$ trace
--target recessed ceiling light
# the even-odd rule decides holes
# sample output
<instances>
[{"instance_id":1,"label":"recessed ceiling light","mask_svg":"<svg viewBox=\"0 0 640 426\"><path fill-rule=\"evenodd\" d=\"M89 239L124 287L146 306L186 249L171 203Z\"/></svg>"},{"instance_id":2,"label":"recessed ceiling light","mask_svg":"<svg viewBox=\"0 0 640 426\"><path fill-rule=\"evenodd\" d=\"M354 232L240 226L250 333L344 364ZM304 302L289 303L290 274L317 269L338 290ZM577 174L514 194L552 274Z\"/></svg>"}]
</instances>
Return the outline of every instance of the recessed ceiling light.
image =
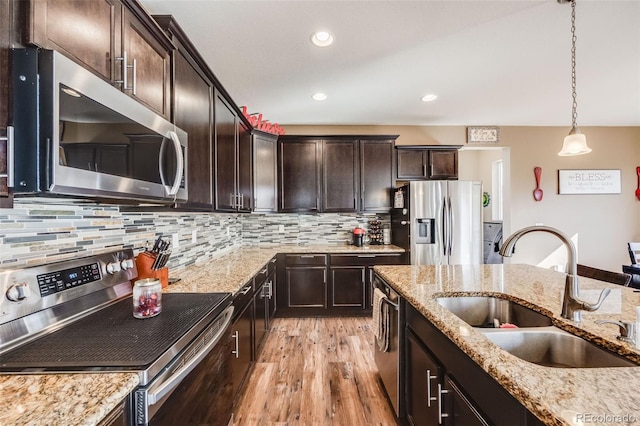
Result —
<instances>
[{"instance_id":1,"label":"recessed ceiling light","mask_svg":"<svg viewBox=\"0 0 640 426\"><path fill-rule=\"evenodd\" d=\"M327 95L323 93L314 93L316 94L312 95L312 98L317 101L323 101L327 99Z\"/></svg>"},{"instance_id":2,"label":"recessed ceiling light","mask_svg":"<svg viewBox=\"0 0 640 426\"><path fill-rule=\"evenodd\" d=\"M421 99L422 102L431 102L437 99L438 96L434 94L426 94L428 95L424 95Z\"/></svg>"},{"instance_id":3,"label":"recessed ceiling light","mask_svg":"<svg viewBox=\"0 0 640 426\"><path fill-rule=\"evenodd\" d=\"M311 34L311 41L315 46L322 47L326 47L330 45L334 42L334 36L330 32L324 31L318 31Z\"/></svg>"}]
</instances>

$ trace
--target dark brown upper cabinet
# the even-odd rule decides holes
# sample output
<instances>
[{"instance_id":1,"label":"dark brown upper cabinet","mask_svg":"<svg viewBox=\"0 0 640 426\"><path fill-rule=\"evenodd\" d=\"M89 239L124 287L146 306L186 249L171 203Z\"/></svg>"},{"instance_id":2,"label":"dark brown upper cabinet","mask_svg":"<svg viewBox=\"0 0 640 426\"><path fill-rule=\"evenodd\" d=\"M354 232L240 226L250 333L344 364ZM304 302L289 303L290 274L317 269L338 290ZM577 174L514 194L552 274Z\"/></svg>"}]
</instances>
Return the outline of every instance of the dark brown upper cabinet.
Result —
<instances>
[{"instance_id":1,"label":"dark brown upper cabinet","mask_svg":"<svg viewBox=\"0 0 640 426\"><path fill-rule=\"evenodd\" d=\"M11 44L11 27L10 23L11 9L15 2L7 0L0 0L0 208L8 208L12 207L12 198L10 197L8 183L8 146L9 148L8 133L9 113L8 109L9 101L9 82L10 78L9 65L9 47Z\"/></svg>"},{"instance_id":2,"label":"dark brown upper cabinet","mask_svg":"<svg viewBox=\"0 0 640 426\"><path fill-rule=\"evenodd\" d=\"M253 161L252 138L251 129L238 119L238 144L237 173L237 189L236 189L238 200L237 210L243 212L249 212L253 210L253 203L254 199L253 192L253 182L252 167Z\"/></svg>"},{"instance_id":3,"label":"dark brown upper cabinet","mask_svg":"<svg viewBox=\"0 0 640 426\"><path fill-rule=\"evenodd\" d=\"M252 166L252 151L251 130L241 121L232 105L216 90L214 105L214 135L215 169L215 211L248 212L252 210L253 197Z\"/></svg>"},{"instance_id":4,"label":"dark brown upper cabinet","mask_svg":"<svg viewBox=\"0 0 640 426\"><path fill-rule=\"evenodd\" d=\"M395 183L393 155L395 136L287 136L279 137L279 187L280 211L354 212L358 211L381 212L388 212L391 207L391 196Z\"/></svg>"},{"instance_id":5,"label":"dark brown upper cabinet","mask_svg":"<svg viewBox=\"0 0 640 426\"><path fill-rule=\"evenodd\" d=\"M370 212L389 212L393 206L392 201L392 193L395 187L395 175L393 158L395 138L379 140L360 140L360 197L361 199L360 210Z\"/></svg>"},{"instance_id":6,"label":"dark brown upper cabinet","mask_svg":"<svg viewBox=\"0 0 640 426\"><path fill-rule=\"evenodd\" d=\"M159 25L164 29L176 48L172 55L172 116L174 124L188 133L188 201L179 208L203 210L208 211L213 210L214 205L213 192L213 132L212 128L213 100L213 83L207 75L205 67L199 62L197 52L183 31L171 17L167 16L155 17Z\"/></svg>"},{"instance_id":7,"label":"dark brown upper cabinet","mask_svg":"<svg viewBox=\"0 0 640 426\"><path fill-rule=\"evenodd\" d=\"M256 212L277 212L278 209L277 198L277 136L256 130L252 133L253 141L253 185L254 199L253 210Z\"/></svg>"},{"instance_id":8,"label":"dark brown upper cabinet","mask_svg":"<svg viewBox=\"0 0 640 426\"><path fill-rule=\"evenodd\" d=\"M322 175L322 211L327 212L346 212L350 211L354 212L358 210L358 183L359 179L358 166L358 141L345 139L323 140Z\"/></svg>"},{"instance_id":9,"label":"dark brown upper cabinet","mask_svg":"<svg viewBox=\"0 0 640 426\"><path fill-rule=\"evenodd\" d=\"M216 94L214 105L214 124L215 140L214 144L215 156L215 209L221 211L236 211L238 203L238 194L236 190L237 156L237 143L238 137L237 128L237 116L231 107L227 102L220 94Z\"/></svg>"},{"instance_id":10,"label":"dark brown upper cabinet","mask_svg":"<svg viewBox=\"0 0 640 426\"><path fill-rule=\"evenodd\" d=\"M170 54L174 47L167 37L154 21L135 0L32 0L21 4L28 23L26 42L43 48L57 50L89 69L123 91L162 115L169 118L170 107L169 76Z\"/></svg>"},{"instance_id":11,"label":"dark brown upper cabinet","mask_svg":"<svg viewBox=\"0 0 640 426\"><path fill-rule=\"evenodd\" d=\"M284 136L278 139L278 165L279 189L278 193L279 203L279 212L320 212L320 198L322 155L322 140Z\"/></svg>"},{"instance_id":12,"label":"dark brown upper cabinet","mask_svg":"<svg viewBox=\"0 0 640 426\"><path fill-rule=\"evenodd\" d=\"M400 180L454 180L458 178L458 146L439 146L435 147L415 146L396 146L397 174L397 179Z\"/></svg>"}]
</instances>

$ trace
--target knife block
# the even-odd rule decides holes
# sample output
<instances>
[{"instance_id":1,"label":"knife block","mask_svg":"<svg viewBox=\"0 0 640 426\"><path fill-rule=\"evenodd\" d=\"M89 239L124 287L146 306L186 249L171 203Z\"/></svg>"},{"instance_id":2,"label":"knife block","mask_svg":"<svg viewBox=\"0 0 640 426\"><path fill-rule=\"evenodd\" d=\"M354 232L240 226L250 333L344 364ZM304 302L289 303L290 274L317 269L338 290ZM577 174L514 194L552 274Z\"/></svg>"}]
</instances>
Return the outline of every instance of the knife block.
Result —
<instances>
[{"instance_id":1,"label":"knife block","mask_svg":"<svg viewBox=\"0 0 640 426\"><path fill-rule=\"evenodd\" d=\"M157 270L150 269L152 266L156 258L156 256L148 252L141 252L136 258L136 266L138 273L138 279L149 278L155 278L160 280L162 288L168 287L168 267L164 267Z\"/></svg>"}]
</instances>

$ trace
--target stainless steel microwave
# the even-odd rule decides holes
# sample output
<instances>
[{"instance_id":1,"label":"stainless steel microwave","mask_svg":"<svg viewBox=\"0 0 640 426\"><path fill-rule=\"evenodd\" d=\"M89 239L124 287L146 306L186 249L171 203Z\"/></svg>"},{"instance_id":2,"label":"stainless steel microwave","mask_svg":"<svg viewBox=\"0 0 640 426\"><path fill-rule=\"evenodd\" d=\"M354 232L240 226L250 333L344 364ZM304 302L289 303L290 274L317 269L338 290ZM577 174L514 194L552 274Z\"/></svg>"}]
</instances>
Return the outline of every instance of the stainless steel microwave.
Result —
<instances>
[{"instance_id":1,"label":"stainless steel microwave","mask_svg":"<svg viewBox=\"0 0 640 426\"><path fill-rule=\"evenodd\" d=\"M142 203L179 203L187 200L187 134L164 118L76 63L56 51L36 49L15 49L12 53L12 69L14 145L13 192L17 194L47 194L136 201Z\"/></svg>"}]
</instances>

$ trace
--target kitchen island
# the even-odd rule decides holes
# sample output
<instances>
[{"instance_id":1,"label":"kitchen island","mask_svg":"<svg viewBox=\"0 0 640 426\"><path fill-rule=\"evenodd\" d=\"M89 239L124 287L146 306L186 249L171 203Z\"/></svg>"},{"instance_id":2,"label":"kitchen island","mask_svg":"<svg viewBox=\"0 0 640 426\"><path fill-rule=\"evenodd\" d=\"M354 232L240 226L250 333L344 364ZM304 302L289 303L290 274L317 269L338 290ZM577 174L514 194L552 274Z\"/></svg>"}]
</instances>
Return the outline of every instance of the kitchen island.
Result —
<instances>
[{"instance_id":1,"label":"kitchen island","mask_svg":"<svg viewBox=\"0 0 640 426\"><path fill-rule=\"evenodd\" d=\"M565 274L527 265L496 265L452 266L377 266L373 270L395 289L400 295L525 407L539 419L548 425L572 425L586 423L611 424L631 424L640 421L640 367L590 368L556 368L533 364L511 355L494 344L479 331L473 328L436 302L434 298L446 296L497 296L518 302L551 317L555 326L597 343L640 364L640 350L631 344L617 340L618 328L613 325L597 325L596 320L622 320L635 321L635 306L640 306L640 294L630 289L580 277L582 299L595 302L602 287L612 287L612 292L600 310L591 313L584 312L581 324L560 317Z\"/></svg>"}]
</instances>

